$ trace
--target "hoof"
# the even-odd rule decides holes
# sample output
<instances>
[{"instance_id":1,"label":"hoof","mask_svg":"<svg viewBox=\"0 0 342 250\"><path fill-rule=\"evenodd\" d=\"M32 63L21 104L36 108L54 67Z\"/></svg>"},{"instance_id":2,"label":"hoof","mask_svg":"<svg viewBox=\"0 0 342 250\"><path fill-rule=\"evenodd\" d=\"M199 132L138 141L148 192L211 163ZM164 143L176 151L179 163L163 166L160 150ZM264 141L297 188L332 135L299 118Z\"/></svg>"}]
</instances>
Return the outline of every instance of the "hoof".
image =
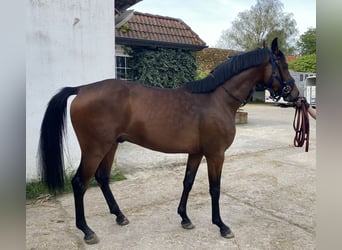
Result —
<instances>
[{"instance_id":1,"label":"hoof","mask_svg":"<svg viewBox=\"0 0 342 250\"><path fill-rule=\"evenodd\" d=\"M92 244L96 244L100 241L99 240L96 234L95 233L87 236L84 236L84 239L85 243L90 245Z\"/></svg>"},{"instance_id":2,"label":"hoof","mask_svg":"<svg viewBox=\"0 0 342 250\"><path fill-rule=\"evenodd\" d=\"M221 231L221 236L225 238L230 239L235 237L234 233L230 230L224 230L226 231Z\"/></svg>"},{"instance_id":3,"label":"hoof","mask_svg":"<svg viewBox=\"0 0 342 250\"><path fill-rule=\"evenodd\" d=\"M187 230L195 228L195 225L194 225L190 222L183 223L183 221L181 224L184 229L189 229Z\"/></svg>"},{"instance_id":4,"label":"hoof","mask_svg":"<svg viewBox=\"0 0 342 250\"><path fill-rule=\"evenodd\" d=\"M123 226L129 224L129 220L125 217L119 219L118 217L116 220L117 224Z\"/></svg>"}]
</instances>

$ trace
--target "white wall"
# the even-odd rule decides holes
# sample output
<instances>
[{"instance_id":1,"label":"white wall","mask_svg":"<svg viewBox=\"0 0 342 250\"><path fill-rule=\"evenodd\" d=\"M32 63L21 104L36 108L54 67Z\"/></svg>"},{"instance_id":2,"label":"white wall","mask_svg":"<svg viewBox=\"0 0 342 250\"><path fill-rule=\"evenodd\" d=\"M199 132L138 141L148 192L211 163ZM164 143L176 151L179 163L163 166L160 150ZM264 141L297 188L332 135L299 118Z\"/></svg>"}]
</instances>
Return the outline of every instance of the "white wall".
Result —
<instances>
[{"instance_id":1,"label":"white wall","mask_svg":"<svg viewBox=\"0 0 342 250\"><path fill-rule=\"evenodd\" d=\"M26 52L26 160L26 180L37 179L37 151L41 121L49 100L60 88L67 86L75 86L108 78L113 78L115 73L114 58L114 0L60 0L56 1L46 0L27 0ZM78 168L80 157L79 147L70 124L70 120L68 115L68 133L66 146L67 154L65 161L67 168Z\"/></svg>"}]
</instances>

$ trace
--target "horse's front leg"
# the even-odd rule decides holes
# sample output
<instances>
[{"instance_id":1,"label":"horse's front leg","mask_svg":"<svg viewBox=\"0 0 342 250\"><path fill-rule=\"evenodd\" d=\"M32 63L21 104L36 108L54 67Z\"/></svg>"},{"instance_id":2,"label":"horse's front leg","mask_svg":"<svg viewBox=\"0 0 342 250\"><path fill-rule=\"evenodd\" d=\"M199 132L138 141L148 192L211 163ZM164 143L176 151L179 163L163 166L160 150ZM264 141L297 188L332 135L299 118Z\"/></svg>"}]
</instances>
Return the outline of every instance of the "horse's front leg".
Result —
<instances>
[{"instance_id":1,"label":"horse's front leg","mask_svg":"<svg viewBox=\"0 0 342 250\"><path fill-rule=\"evenodd\" d=\"M220 213L219 203L220 193L220 187L221 175L224 158L224 154L220 155L219 155L208 157L206 157L207 161L208 168L209 186L209 191L211 196L212 204L212 223L217 225L220 229L220 232L223 237L228 238L232 238L235 236L234 235L228 226L224 224L224 223L221 218Z\"/></svg>"},{"instance_id":2,"label":"horse's front leg","mask_svg":"<svg viewBox=\"0 0 342 250\"><path fill-rule=\"evenodd\" d=\"M187 229L191 229L195 227L194 226L191 221L187 215L187 213L186 209L188 197L193 185L199 165L203 156L202 154L189 154L187 162L187 165L185 175L183 182L183 190L180 202L178 208L178 214L181 216L182 220L181 224L183 228Z\"/></svg>"}]
</instances>

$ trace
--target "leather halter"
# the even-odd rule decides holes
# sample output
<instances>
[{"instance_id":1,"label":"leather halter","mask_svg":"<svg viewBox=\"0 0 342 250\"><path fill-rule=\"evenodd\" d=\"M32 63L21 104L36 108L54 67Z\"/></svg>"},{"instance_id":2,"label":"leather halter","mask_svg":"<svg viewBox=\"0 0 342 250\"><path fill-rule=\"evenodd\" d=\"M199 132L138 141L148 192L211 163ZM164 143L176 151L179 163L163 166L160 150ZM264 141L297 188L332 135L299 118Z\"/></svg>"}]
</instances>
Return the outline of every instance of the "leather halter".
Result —
<instances>
[{"instance_id":1,"label":"leather halter","mask_svg":"<svg viewBox=\"0 0 342 250\"><path fill-rule=\"evenodd\" d=\"M271 50L269 50L270 54L270 62L272 66L272 73L268 82L265 87L270 91L271 95L271 98L277 101L282 97L285 98L290 94L293 89L295 84L295 80L291 77L289 80L285 81L283 77L282 72L278 63L279 58L276 58L276 57ZM281 87L276 92L272 87L274 80L275 79L280 83ZM275 73L276 68L278 68L279 75L276 75L276 71Z\"/></svg>"},{"instance_id":2,"label":"leather halter","mask_svg":"<svg viewBox=\"0 0 342 250\"><path fill-rule=\"evenodd\" d=\"M231 93L228 89L223 86L222 87L228 95L237 101L242 104L246 102L247 101L242 101L242 100Z\"/></svg>"}]
</instances>

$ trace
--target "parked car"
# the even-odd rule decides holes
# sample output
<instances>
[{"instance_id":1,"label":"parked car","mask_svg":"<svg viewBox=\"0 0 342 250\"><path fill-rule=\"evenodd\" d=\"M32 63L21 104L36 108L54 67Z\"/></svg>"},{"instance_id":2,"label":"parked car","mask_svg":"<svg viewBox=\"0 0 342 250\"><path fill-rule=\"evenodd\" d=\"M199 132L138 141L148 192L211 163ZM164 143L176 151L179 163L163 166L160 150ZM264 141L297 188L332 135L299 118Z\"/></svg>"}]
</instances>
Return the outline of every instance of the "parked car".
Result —
<instances>
[{"instance_id":1,"label":"parked car","mask_svg":"<svg viewBox=\"0 0 342 250\"><path fill-rule=\"evenodd\" d=\"M304 96L309 104L313 107L316 108L316 76L310 76L306 78L304 84Z\"/></svg>"}]
</instances>

